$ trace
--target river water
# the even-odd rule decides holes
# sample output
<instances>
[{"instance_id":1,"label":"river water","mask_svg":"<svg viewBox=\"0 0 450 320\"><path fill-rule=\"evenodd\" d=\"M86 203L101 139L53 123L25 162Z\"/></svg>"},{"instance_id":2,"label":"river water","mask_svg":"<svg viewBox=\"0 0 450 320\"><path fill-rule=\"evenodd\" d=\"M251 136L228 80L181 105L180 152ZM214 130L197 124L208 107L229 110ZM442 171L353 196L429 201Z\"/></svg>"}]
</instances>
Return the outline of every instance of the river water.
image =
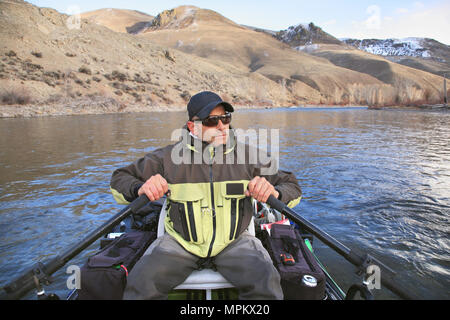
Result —
<instances>
[{"instance_id":1,"label":"river water","mask_svg":"<svg viewBox=\"0 0 450 320\"><path fill-rule=\"evenodd\" d=\"M450 299L450 113L436 111L388 110L377 111L364 108L291 108L267 110L241 110L233 115L234 128L279 128L281 168L294 172L303 191L303 200L294 210L350 248L356 248L371 254L395 271L401 284L424 299ZM64 251L121 209L109 194L109 180L113 170L129 163L158 147L169 144L172 131L184 125L185 112L68 116L21 119L0 119L0 269L0 285L4 285L38 261L44 261ZM353 266L324 245L315 240L316 252L345 292L352 283L361 281ZM64 268L55 274L55 281L49 289L65 297L67 276ZM81 265L99 246L95 243L69 263ZM383 288L374 291L376 298L395 299L395 295Z\"/></svg>"}]
</instances>

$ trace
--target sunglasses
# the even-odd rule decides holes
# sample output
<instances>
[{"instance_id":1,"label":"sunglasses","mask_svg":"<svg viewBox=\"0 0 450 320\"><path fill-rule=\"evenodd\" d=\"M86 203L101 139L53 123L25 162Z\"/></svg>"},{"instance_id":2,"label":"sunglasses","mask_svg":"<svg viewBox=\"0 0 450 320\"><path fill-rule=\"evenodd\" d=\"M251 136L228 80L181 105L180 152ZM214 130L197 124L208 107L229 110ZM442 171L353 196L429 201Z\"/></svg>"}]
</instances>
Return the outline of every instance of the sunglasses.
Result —
<instances>
[{"instance_id":1,"label":"sunglasses","mask_svg":"<svg viewBox=\"0 0 450 320\"><path fill-rule=\"evenodd\" d=\"M226 113L225 115L211 116L203 120L194 120L197 121L201 121L202 123L202 125L209 127L214 127L218 125L219 121L219 120L225 125L230 123L231 121L231 113Z\"/></svg>"}]
</instances>

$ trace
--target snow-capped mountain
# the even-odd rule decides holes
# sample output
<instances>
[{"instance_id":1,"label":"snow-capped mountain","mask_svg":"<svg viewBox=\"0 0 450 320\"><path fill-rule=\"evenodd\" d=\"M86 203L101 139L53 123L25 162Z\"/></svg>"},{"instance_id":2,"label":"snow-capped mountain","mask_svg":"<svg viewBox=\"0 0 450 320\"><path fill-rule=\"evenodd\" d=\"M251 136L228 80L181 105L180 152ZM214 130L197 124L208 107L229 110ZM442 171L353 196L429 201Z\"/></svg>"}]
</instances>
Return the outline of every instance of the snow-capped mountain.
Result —
<instances>
[{"instance_id":1,"label":"snow-capped mountain","mask_svg":"<svg viewBox=\"0 0 450 320\"><path fill-rule=\"evenodd\" d=\"M404 56L426 58L432 58L442 62L446 62L441 55L433 51L440 50L448 51L449 47L434 40L425 38L412 38L394 39L386 39L382 40L378 39L365 39L361 40L353 39L341 39L342 41L359 49L373 54L385 56Z\"/></svg>"},{"instance_id":2,"label":"snow-capped mountain","mask_svg":"<svg viewBox=\"0 0 450 320\"><path fill-rule=\"evenodd\" d=\"M308 24L301 23L280 31L274 31L245 26L255 31L263 32L270 35L292 47L293 49L314 55L326 48L326 50L339 50L340 46L343 49L349 45L363 51L383 57L390 61L410 67L443 76L442 75L450 70L450 46L441 43L433 39L412 37L400 39L364 39L362 40L347 38L338 39L326 32L312 22Z\"/></svg>"},{"instance_id":3,"label":"snow-capped mountain","mask_svg":"<svg viewBox=\"0 0 450 320\"><path fill-rule=\"evenodd\" d=\"M304 46L309 45L321 43L334 44L342 44L339 40L329 34L325 32L319 27L315 25L312 22L308 24L303 24L301 23L295 26L290 26L287 30L282 30L276 33L275 37L279 40L295 48Z\"/></svg>"},{"instance_id":4,"label":"snow-capped mountain","mask_svg":"<svg viewBox=\"0 0 450 320\"><path fill-rule=\"evenodd\" d=\"M355 47L361 50L374 54L383 56L391 61L411 67L429 72L442 76L450 70L450 46L441 43L433 39L410 37L412 38L394 39L365 39L361 40L353 39L339 39L347 44Z\"/></svg>"}]
</instances>

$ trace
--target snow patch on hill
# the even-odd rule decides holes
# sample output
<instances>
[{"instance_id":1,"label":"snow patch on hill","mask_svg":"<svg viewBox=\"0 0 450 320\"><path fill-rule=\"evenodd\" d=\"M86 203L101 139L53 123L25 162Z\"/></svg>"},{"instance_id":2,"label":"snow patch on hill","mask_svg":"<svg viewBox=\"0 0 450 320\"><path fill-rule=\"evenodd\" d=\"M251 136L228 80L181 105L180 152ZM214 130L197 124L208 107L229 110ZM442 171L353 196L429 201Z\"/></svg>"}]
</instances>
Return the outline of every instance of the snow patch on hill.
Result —
<instances>
[{"instance_id":1,"label":"snow patch on hill","mask_svg":"<svg viewBox=\"0 0 450 320\"><path fill-rule=\"evenodd\" d=\"M339 39L348 44L356 47L361 50L374 54L384 56L406 56L428 58L432 58L431 52L424 47L422 38L412 38L394 39L387 39L383 40L373 39L355 40L357 39Z\"/></svg>"},{"instance_id":2,"label":"snow patch on hill","mask_svg":"<svg viewBox=\"0 0 450 320\"><path fill-rule=\"evenodd\" d=\"M289 42L293 40L298 34L300 32L304 30L309 32L311 30L308 25L309 24L301 23L294 26L291 26L280 35L281 40L284 42Z\"/></svg>"},{"instance_id":3,"label":"snow patch on hill","mask_svg":"<svg viewBox=\"0 0 450 320\"><path fill-rule=\"evenodd\" d=\"M304 52L308 53L312 53L318 50L319 50L320 46L319 44L309 44L307 45L306 45L294 47L295 50Z\"/></svg>"}]
</instances>

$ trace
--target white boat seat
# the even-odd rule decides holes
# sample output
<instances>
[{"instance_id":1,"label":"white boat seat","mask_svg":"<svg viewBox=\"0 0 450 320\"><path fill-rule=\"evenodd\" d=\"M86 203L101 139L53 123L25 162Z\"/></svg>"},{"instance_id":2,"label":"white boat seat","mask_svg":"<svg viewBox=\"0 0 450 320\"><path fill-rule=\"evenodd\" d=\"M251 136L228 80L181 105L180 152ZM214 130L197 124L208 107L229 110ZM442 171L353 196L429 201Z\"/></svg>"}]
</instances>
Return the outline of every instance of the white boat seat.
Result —
<instances>
[{"instance_id":1,"label":"white boat seat","mask_svg":"<svg viewBox=\"0 0 450 320\"><path fill-rule=\"evenodd\" d=\"M220 273L211 269L203 269L201 270L194 270L183 283L174 288L177 290L183 289L202 290L210 290L217 289L230 288L234 287L231 283L226 280Z\"/></svg>"},{"instance_id":2,"label":"white boat seat","mask_svg":"<svg viewBox=\"0 0 450 320\"><path fill-rule=\"evenodd\" d=\"M229 282L218 272L211 269L194 270L183 283L179 285L174 288L176 290L188 289L193 290L206 290L206 299L209 300L211 299L211 290L218 289L231 288L235 286ZM166 205L167 199L166 199L161 210L158 225L157 237L164 235L165 231L164 221L167 214L166 209ZM249 224L248 230L250 234L255 235L255 230L253 216Z\"/></svg>"}]
</instances>

